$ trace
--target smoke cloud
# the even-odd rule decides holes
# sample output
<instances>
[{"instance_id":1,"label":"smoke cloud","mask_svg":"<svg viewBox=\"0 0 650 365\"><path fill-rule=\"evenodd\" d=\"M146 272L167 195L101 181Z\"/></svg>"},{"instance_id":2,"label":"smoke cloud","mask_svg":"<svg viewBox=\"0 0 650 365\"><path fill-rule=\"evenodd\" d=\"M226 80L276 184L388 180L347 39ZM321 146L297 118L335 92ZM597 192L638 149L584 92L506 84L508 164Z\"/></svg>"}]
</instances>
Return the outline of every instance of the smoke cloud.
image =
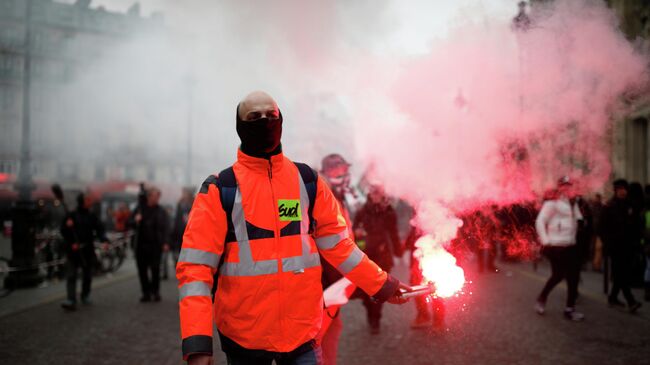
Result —
<instances>
[{"instance_id":1,"label":"smoke cloud","mask_svg":"<svg viewBox=\"0 0 650 365\"><path fill-rule=\"evenodd\" d=\"M263 88L277 99L285 118L283 145L288 157L315 164L327 153L340 152L353 161L357 175L373 165L372 178L385 185L388 192L421 206L420 225L428 232L453 232L441 234L445 241L454 235L458 222L453 213L488 203L505 204L535 198L564 174L577 178L584 193L600 188L610 175L610 116L621 94L645 82L646 58L636 52L618 30L614 15L601 1L557 1L532 8L532 26L527 32L514 32L510 23L516 11L516 1L415 2L407 8L397 0L309 2L287 0L268 2L190 0L184 1L142 0L145 15L158 10L165 12L166 32L136 33L128 44L104 51L102 58L88 67L93 71L76 76L69 95L84 95L84 104L68 106L88 123L78 127L90 134L101 129L121 142L94 153L96 158L149 154L150 158L184 161L188 113L193 121L193 184L233 162L238 141L234 129L235 104L249 91ZM93 2L123 11L129 1L109 0ZM69 153L95 145L81 137Z\"/></svg>"},{"instance_id":2,"label":"smoke cloud","mask_svg":"<svg viewBox=\"0 0 650 365\"><path fill-rule=\"evenodd\" d=\"M506 204L536 199L561 176L568 175L578 180L579 192L584 194L600 189L609 177L611 112L619 108L618 97L646 81L647 59L636 52L618 30L614 15L601 2L583 1L558 1L533 9L531 28L525 32L513 32L509 20L487 24L469 21L452 30L446 38L434 41L428 54L399 62L401 71L384 91L390 96L382 100L388 106L373 114L372 104L353 117L364 133L355 133L361 159L372 163L374 179L386 184L389 191L426 208L419 211L418 222L425 231L438 233L442 244L455 236L447 231L459 226L453 213L492 203Z\"/></svg>"}]
</instances>

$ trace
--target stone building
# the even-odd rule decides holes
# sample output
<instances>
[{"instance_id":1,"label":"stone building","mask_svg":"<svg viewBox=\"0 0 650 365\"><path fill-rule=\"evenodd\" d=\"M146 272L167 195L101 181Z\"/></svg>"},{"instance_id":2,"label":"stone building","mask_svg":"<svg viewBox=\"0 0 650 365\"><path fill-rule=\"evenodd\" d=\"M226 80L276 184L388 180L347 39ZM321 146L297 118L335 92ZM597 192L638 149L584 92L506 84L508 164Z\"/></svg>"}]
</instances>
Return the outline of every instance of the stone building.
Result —
<instances>
[{"instance_id":1,"label":"stone building","mask_svg":"<svg viewBox=\"0 0 650 365\"><path fill-rule=\"evenodd\" d=\"M117 137L110 131L97 131L97 135L90 135L87 129L79 128L84 122L81 117L73 112L74 106L67 103L63 96L67 86L79 75L88 73L88 66L100 59L113 49L127 42L136 32L164 32L164 23L161 15L155 13L148 17L142 17L137 2L125 13L116 13L92 5L90 0L69 0L65 3L60 0L0 0L0 173L17 174L19 168L22 126L22 104L27 25L27 7L31 2L31 93L30 102L32 174L37 179L61 182L86 182L112 179L129 180L156 180L172 182L175 176L182 176L182 166L174 162L138 160L138 151L125 151L111 159L99 162L92 158L84 158L85 151L73 147L82 140L95 137L98 144L106 148L101 153L108 154ZM66 155L61 153L61 146L73 146L67 150L77 152ZM83 103L83 95L79 95L78 103Z\"/></svg>"},{"instance_id":2,"label":"stone building","mask_svg":"<svg viewBox=\"0 0 650 365\"><path fill-rule=\"evenodd\" d=\"M612 168L610 179L623 178L644 184L650 184L650 131L648 125L650 117L650 85L646 85L645 89L632 91L627 95L622 96L626 110L611 116L614 122L610 135L612 140L612 152L611 158ZM646 55L650 55L650 0L603 0L614 12L619 22L620 29L635 48ZM529 3L547 3L555 0L530 0Z\"/></svg>"},{"instance_id":3,"label":"stone building","mask_svg":"<svg viewBox=\"0 0 650 365\"><path fill-rule=\"evenodd\" d=\"M613 177L617 178L621 177L644 184L650 184L650 132L648 124L650 119L650 85L644 90L640 90L631 95L627 96L625 100L629 108L625 114L615 116L616 121L613 132L613 152L612 157ZM615 11L620 21L620 28L638 50L650 55L650 2L646 0L609 0L609 4Z\"/></svg>"}]
</instances>

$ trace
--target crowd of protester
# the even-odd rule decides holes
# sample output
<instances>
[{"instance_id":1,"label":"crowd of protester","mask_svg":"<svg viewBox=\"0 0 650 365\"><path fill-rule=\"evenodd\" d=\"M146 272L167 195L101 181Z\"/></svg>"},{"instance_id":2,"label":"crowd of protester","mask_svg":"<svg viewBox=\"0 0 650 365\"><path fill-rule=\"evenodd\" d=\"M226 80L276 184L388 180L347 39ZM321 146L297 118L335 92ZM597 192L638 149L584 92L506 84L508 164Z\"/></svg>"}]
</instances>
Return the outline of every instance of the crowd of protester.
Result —
<instances>
[{"instance_id":1,"label":"crowd of protester","mask_svg":"<svg viewBox=\"0 0 650 365\"><path fill-rule=\"evenodd\" d=\"M160 301L160 280L169 278L170 265L175 265L178 260L184 230L187 223L194 195L193 189L184 188L176 207L164 206L160 205L161 190L154 186L146 186L142 184L136 203L131 206L126 201L118 202L115 207L109 203L105 210L105 214L101 215L101 201L92 193L82 193L78 195L76 209L67 213L62 221L60 230L63 238L62 248L66 258L66 277L68 292L67 299L60 305L67 310L76 310L78 297L76 291L78 272L82 271L82 291L79 298L82 304L91 304L90 296L93 274L98 260L94 242L101 241L102 249L106 249L110 243L107 237L107 231L130 235L132 248L135 259L142 292L140 302Z\"/></svg>"},{"instance_id":2,"label":"crowd of protester","mask_svg":"<svg viewBox=\"0 0 650 365\"><path fill-rule=\"evenodd\" d=\"M599 192L586 199L570 190L571 182L567 180L545 196L541 202L530 201L502 206L489 204L457 213L463 222L456 237L447 248L455 255L460 265L474 265L478 273L498 273L497 257L504 261L530 260L537 262L545 257L549 259L553 273L537 300L536 309L541 314L547 296L556 284L566 278L569 289L567 311L573 310L581 269L610 274L613 284L608 299L610 305L636 311L641 305L629 288L644 286L646 301L650 300L650 185L643 188L641 184L618 180L614 181L612 197L606 201ZM89 303L91 273L87 266L94 260L91 245L79 241L106 241L105 230L119 232L134 231L133 245L142 291L141 301L160 301L159 282L169 278L170 267L178 260L184 230L192 206L194 191L185 187L176 207L159 205L160 190L152 186L142 191L135 206L130 207L126 202L107 207L103 222L95 219L90 208L93 204L89 196L79 195L77 210L66 214L61 230L66 243L62 246L68 259L68 299L62 304L65 309L74 309L77 301L75 287L79 268L83 279L81 303ZM394 256L401 257L404 250L412 252L418 235L416 227L398 225L401 220L409 221L413 213L412 207L401 209L401 201L389 198L379 184L364 186L367 197L359 199L354 188L349 186L349 172L345 169L343 182L334 177L331 182L350 216L351 231L360 247L386 270L390 271ZM548 220L549 210L544 211L544 206L558 199L561 194L566 195L572 218L576 220L575 234L568 255L565 248L544 244L544 231L540 232L539 215ZM365 298L369 327L373 333L378 333L382 307ZM413 328L427 326L430 321L426 305L417 302L418 315L413 324ZM419 285L416 260L412 268L412 284ZM337 166L350 166L340 155L331 155L340 162ZM619 291L623 294L626 303L619 301Z\"/></svg>"}]
</instances>

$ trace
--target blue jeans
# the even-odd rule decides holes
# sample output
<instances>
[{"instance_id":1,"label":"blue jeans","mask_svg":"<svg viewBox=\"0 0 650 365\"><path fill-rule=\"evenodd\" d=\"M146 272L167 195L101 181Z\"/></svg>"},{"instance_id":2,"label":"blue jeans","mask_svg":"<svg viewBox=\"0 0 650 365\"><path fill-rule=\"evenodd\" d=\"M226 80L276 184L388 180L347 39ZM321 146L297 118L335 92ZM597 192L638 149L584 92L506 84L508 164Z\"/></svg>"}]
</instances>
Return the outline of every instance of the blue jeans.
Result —
<instances>
[{"instance_id":1,"label":"blue jeans","mask_svg":"<svg viewBox=\"0 0 650 365\"><path fill-rule=\"evenodd\" d=\"M321 365L323 364L321 348L318 346L298 355L293 355L290 353L279 355L273 358L263 358L249 357L243 354L227 354L227 365L271 365L274 360L276 365Z\"/></svg>"}]
</instances>

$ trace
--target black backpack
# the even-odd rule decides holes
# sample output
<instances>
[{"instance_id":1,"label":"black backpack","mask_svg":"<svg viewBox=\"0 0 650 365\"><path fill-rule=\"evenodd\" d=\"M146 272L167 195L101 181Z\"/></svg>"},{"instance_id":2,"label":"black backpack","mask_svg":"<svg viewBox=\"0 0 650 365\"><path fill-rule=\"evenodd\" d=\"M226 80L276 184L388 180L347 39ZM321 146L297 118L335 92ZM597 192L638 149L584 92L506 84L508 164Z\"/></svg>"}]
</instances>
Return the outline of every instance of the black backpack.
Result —
<instances>
[{"instance_id":1,"label":"black backpack","mask_svg":"<svg viewBox=\"0 0 650 365\"><path fill-rule=\"evenodd\" d=\"M232 166L220 172L218 176L210 176L201 186L200 193L207 194L210 185L215 184L219 190L222 207L226 214L228 227L225 242L231 242L235 240L234 227L232 220L232 212L234 204L237 187L237 183ZM309 201L308 215L310 224L309 233L313 233L316 223L312 215L317 189L317 173L310 167L306 164L302 163L294 162L305 185ZM214 282L212 290L213 299L214 301L214 295L217 289L218 277L218 271L222 264L226 254L222 255L214 277Z\"/></svg>"}]
</instances>

